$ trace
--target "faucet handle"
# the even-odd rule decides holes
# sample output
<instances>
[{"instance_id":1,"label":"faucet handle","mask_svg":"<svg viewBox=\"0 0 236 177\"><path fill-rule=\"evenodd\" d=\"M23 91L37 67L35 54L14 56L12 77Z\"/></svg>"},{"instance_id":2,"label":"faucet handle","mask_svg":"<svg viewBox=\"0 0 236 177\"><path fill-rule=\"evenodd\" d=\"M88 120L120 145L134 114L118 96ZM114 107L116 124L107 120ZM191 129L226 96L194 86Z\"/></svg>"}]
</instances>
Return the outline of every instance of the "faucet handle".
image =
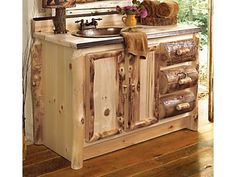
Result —
<instances>
[{"instance_id":1,"label":"faucet handle","mask_svg":"<svg viewBox=\"0 0 236 177\"><path fill-rule=\"evenodd\" d=\"M98 21L102 20L102 18L92 18L92 21Z\"/></svg>"},{"instance_id":2,"label":"faucet handle","mask_svg":"<svg viewBox=\"0 0 236 177\"><path fill-rule=\"evenodd\" d=\"M75 21L75 23L80 23L78 22L84 23L84 19L79 20Z\"/></svg>"},{"instance_id":3,"label":"faucet handle","mask_svg":"<svg viewBox=\"0 0 236 177\"><path fill-rule=\"evenodd\" d=\"M75 21L75 23L79 23L80 22L79 26L79 30L83 30L84 26L84 19L79 20Z\"/></svg>"},{"instance_id":4,"label":"faucet handle","mask_svg":"<svg viewBox=\"0 0 236 177\"><path fill-rule=\"evenodd\" d=\"M102 18L92 18L92 23L95 27L95 29L98 24L98 22L96 22L102 20Z\"/></svg>"}]
</instances>

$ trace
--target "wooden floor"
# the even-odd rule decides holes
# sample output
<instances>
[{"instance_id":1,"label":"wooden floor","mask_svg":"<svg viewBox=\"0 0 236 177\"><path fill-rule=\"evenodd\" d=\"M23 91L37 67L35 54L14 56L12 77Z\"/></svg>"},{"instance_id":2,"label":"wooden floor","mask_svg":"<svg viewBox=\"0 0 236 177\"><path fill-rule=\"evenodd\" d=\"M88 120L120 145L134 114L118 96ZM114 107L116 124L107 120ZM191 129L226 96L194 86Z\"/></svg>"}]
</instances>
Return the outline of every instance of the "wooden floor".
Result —
<instances>
[{"instance_id":1,"label":"wooden floor","mask_svg":"<svg viewBox=\"0 0 236 177\"><path fill-rule=\"evenodd\" d=\"M81 170L74 170L70 169L70 162L43 146L30 145L28 146L26 159L23 163L23 171L24 177L42 176L45 177L91 177L95 176L112 177L124 177L128 176L141 177L213 177L213 125L207 121L207 99L205 98L199 101L200 114L199 116L200 120L199 131L195 132L187 130L183 130L170 134L136 145L105 155L85 161L84 166Z\"/></svg>"}]
</instances>

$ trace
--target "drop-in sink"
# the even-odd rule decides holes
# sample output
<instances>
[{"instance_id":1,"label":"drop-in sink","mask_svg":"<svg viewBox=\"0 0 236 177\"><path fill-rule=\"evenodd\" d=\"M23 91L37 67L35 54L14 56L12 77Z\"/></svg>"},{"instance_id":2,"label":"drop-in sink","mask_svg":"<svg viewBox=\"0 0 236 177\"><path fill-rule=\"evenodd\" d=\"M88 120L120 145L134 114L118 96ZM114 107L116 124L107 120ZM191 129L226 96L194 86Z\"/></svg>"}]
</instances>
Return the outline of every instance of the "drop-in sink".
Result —
<instances>
[{"instance_id":1,"label":"drop-in sink","mask_svg":"<svg viewBox=\"0 0 236 177\"><path fill-rule=\"evenodd\" d=\"M122 28L116 27L107 27L105 28L99 28L85 29L81 31L78 31L71 34L78 37L80 37L94 38L98 38L113 37L120 36L120 33Z\"/></svg>"}]
</instances>

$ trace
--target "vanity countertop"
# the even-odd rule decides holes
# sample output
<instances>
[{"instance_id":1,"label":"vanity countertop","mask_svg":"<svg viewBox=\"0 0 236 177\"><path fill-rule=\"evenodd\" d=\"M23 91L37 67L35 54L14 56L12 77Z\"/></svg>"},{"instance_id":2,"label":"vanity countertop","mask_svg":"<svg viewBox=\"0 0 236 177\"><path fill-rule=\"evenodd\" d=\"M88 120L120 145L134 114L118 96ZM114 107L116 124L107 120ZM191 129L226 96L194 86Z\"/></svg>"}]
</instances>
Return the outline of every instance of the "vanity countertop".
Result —
<instances>
[{"instance_id":1,"label":"vanity countertop","mask_svg":"<svg viewBox=\"0 0 236 177\"><path fill-rule=\"evenodd\" d=\"M113 44L119 44L123 43L123 37L121 36L117 37L101 38L89 38L79 37L73 36L70 31L66 34L55 34L52 32L35 32L33 37L43 40L47 41L61 45L68 47L71 47L77 49L82 49L97 46ZM195 26L178 24L179 25L163 26L148 26L138 25L138 27L143 27L141 31L146 32L147 36L148 39L152 39L164 37L169 37L184 34L188 34L200 32L201 30L200 28Z\"/></svg>"}]
</instances>

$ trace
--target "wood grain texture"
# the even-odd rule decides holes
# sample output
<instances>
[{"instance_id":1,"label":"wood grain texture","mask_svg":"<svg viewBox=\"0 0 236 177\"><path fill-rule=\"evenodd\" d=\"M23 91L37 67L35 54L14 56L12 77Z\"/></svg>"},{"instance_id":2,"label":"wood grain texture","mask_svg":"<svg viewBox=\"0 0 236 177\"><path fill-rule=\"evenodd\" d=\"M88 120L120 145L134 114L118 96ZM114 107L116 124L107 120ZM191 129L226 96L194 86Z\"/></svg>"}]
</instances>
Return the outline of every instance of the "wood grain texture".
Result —
<instances>
[{"instance_id":1,"label":"wood grain texture","mask_svg":"<svg viewBox=\"0 0 236 177\"><path fill-rule=\"evenodd\" d=\"M214 67L213 50L213 4L214 6L213 0L208 0L208 16L209 20L208 27L209 30L208 35L208 52L208 75L209 91L209 108L208 106L209 111L208 118L210 122L214 122Z\"/></svg>"},{"instance_id":2,"label":"wood grain texture","mask_svg":"<svg viewBox=\"0 0 236 177\"><path fill-rule=\"evenodd\" d=\"M161 167L156 167L152 169L148 169L147 171L141 172L140 174L132 175L135 177L152 177L157 176L161 177L172 176L184 177L188 177L193 174L200 170L201 171L205 169L206 164L211 164L212 162L212 157L213 153L209 147L208 149L204 149L201 151L197 153L195 153L189 156L183 161L182 159L178 160L175 161ZM200 155L200 159L199 157Z\"/></svg>"},{"instance_id":3,"label":"wood grain texture","mask_svg":"<svg viewBox=\"0 0 236 177\"><path fill-rule=\"evenodd\" d=\"M145 0L140 4L142 5L146 8L148 13L147 17L152 17L156 16L156 11L158 10L158 6L160 2L159 1L151 0Z\"/></svg>"},{"instance_id":4,"label":"wood grain texture","mask_svg":"<svg viewBox=\"0 0 236 177\"><path fill-rule=\"evenodd\" d=\"M51 151L42 146L38 146L32 145L28 146L29 151L27 154L26 159L31 160L31 167L24 165L24 176L28 176L61 177L73 177L75 176L80 177L89 176L94 177L98 176L113 177L122 177L138 175L156 175L164 177L184 177L182 176L191 177L196 177L200 176L213 177L213 124L209 123L207 119L207 98L199 102L200 108L200 122L199 133L187 130L183 130L170 134L139 144L105 155L85 161L83 169L77 170L72 170L68 161L64 159L56 160L52 161L50 156L44 156L44 158L37 160L37 153L41 153L44 151ZM48 165L53 161L55 164Z\"/></svg>"},{"instance_id":5,"label":"wood grain texture","mask_svg":"<svg viewBox=\"0 0 236 177\"><path fill-rule=\"evenodd\" d=\"M196 69L192 66L180 66L182 67L177 67L172 69L162 70L160 74L160 93L163 94L164 94L180 90L194 86L198 83L198 73Z\"/></svg>"},{"instance_id":6,"label":"wood grain texture","mask_svg":"<svg viewBox=\"0 0 236 177\"><path fill-rule=\"evenodd\" d=\"M172 94L167 96L161 97L160 102L160 107L159 111L160 117L161 118L169 117L185 113L191 111L195 108L196 104L196 99L197 99L195 94L191 92L184 91L177 94L176 93L172 93ZM180 106L186 103L189 106ZM179 109L177 108L180 107Z\"/></svg>"},{"instance_id":7,"label":"wood grain texture","mask_svg":"<svg viewBox=\"0 0 236 177\"><path fill-rule=\"evenodd\" d=\"M26 137L25 132L25 128L23 128L22 137L22 148L23 160L25 160L27 151Z\"/></svg>"},{"instance_id":8,"label":"wood grain texture","mask_svg":"<svg viewBox=\"0 0 236 177\"><path fill-rule=\"evenodd\" d=\"M119 117L124 117L124 110L123 105L124 103L122 91L122 85L124 78L120 72L125 72L120 70L122 59L122 51L113 51L111 52L104 52L88 54L86 56L86 88L89 90L86 93L86 116L85 123L86 141L91 142L117 134L119 134L122 130L123 125L118 122Z\"/></svg>"},{"instance_id":9,"label":"wood grain texture","mask_svg":"<svg viewBox=\"0 0 236 177\"><path fill-rule=\"evenodd\" d=\"M44 144L72 162L71 167L74 169L81 169L84 160L95 157L148 140L182 129L187 128L193 130L197 130L197 111L192 112L195 102L197 90L196 87L187 91L193 91L194 93L190 95L186 93L180 95L173 93L173 97L163 101L164 113L164 117L171 117L167 120L157 121L160 115L155 109L159 109L159 73L160 69L167 68L173 68L174 66L160 67L158 55L155 51L155 46L149 55L150 60L143 62L142 61L122 53L122 49L116 49L117 46L103 47L96 47L91 53L91 49L76 50L49 42L43 42L43 60L45 63L45 71L43 75L45 94L46 113L47 117L43 122L44 132ZM186 56L192 50L187 47L190 45L186 40L182 40L180 44L178 39L190 38L189 40L191 44L195 42L192 35L173 38L157 39L154 45L172 43L177 45L177 51L175 47L171 54L167 52L168 57L172 59L176 55ZM190 65L198 66L198 52L194 53L195 60L190 62L186 63ZM166 102L172 102L177 99L177 104L171 105L169 109L165 110ZM182 59L177 66L183 66ZM84 140L84 132L86 136L86 143ZM141 106L141 100L145 107ZM177 113L182 115L175 116Z\"/></svg>"},{"instance_id":10,"label":"wood grain texture","mask_svg":"<svg viewBox=\"0 0 236 177\"><path fill-rule=\"evenodd\" d=\"M144 25L158 26L162 26L173 25L177 24L177 17L164 18L156 17L147 17L145 18L141 18L141 24Z\"/></svg>"},{"instance_id":11,"label":"wood grain texture","mask_svg":"<svg viewBox=\"0 0 236 177\"><path fill-rule=\"evenodd\" d=\"M160 44L160 47L159 56L161 60L160 61L161 66L167 66L185 62L188 61L194 61L197 59L198 55L197 56L199 44L197 40L192 38L193 39L175 41L163 43Z\"/></svg>"},{"instance_id":12,"label":"wood grain texture","mask_svg":"<svg viewBox=\"0 0 236 177\"><path fill-rule=\"evenodd\" d=\"M47 150L47 147L46 147L42 145L35 145L31 144L33 145L27 145L27 157L31 154L32 155L39 152L46 150Z\"/></svg>"},{"instance_id":13,"label":"wood grain texture","mask_svg":"<svg viewBox=\"0 0 236 177\"><path fill-rule=\"evenodd\" d=\"M158 7L156 13L157 16L165 18L176 17L178 13L179 9L178 3L177 2L172 0L167 0L169 1L165 1L158 4Z\"/></svg>"},{"instance_id":14,"label":"wood grain texture","mask_svg":"<svg viewBox=\"0 0 236 177\"><path fill-rule=\"evenodd\" d=\"M85 113L84 106L84 101L85 83L84 85L85 79L85 62L82 58L81 60L81 55L80 51L74 51L74 53L72 59L72 91L73 103L72 114L73 118L72 125L73 132L72 143L72 147L71 168L74 169L78 169L82 168L83 164L83 157L84 137Z\"/></svg>"},{"instance_id":15,"label":"wood grain texture","mask_svg":"<svg viewBox=\"0 0 236 177\"><path fill-rule=\"evenodd\" d=\"M44 114L44 104L43 99L44 97L43 92L42 73L43 66L42 59L42 44L40 41L36 40L33 45L31 52L31 87L32 91L33 111L33 127L34 143L37 144L41 144L43 141L43 125L42 125Z\"/></svg>"},{"instance_id":16,"label":"wood grain texture","mask_svg":"<svg viewBox=\"0 0 236 177\"><path fill-rule=\"evenodd\" d=\"M150 125L153 123L152 119L145 122L144 123L146 126L141 126L140 128L138 124L137 126L139 129L131 131L123 132L122 134L108 138L105 140L100 140L102 141L96 143L86 144L85 148L84 149L84 160L99 156L100 155L115 151L126 147L146 141L154 138L160 136L186 128L189 122L188 121L191 117L186 115L186 117L174 117L171 119L165 120L156 124Z\"/></svg>"},{"instance_id":17,"label":"wood grain texture","mask_svg":"<svg viewBox=\"0 0 236 177\"><path fill-rule=\"evenodd\" d=\"M72 153L73 124L72 107L72 93L72 68L73 68L71 59L73 58L73 50L69 48L64 48L58 45L54 45L51 43L43 42L43 62L44 64L43 77L42 77L44 85L43 85L45 100L44 98L45 110L45 117L43 121L43 126L44 130L43 133L44 145L52 149L57 153L68 159L71 159Z\"/></svg>"},{"instance_id":18,"label":"wood grain texture","mask_svg":"<svg viewBox=\"0 0 236 177\"><path fill-rule=\"evenodd\" d=\"M128 68L129 76L130 76L129 81L129 90L130 88L129 95L129 106L130 104L129 113L129 123L128 121L129 126L131 126L136 124L136 122L140 121L140 73L140 59L133 56L132 58L131 56L130 63Z\"/></svg>"},{"instance_id":19,"label":"wood grain texture","mask_svg":"<svg viewBox=\"0 0 236 177\"><path fill-rule=\"evenodd\" d=\"M155 68L154 73L154 79L155 77L154 84L154 107L153 114L159 122L160 116L159 110L160 108L159 109L160 101L160 93L159 95L160 89L160 58L157 56L159 56L158 52L154 52L156 53L154 54L156 59L154 63Z\"/></svg>"},{"instance_id":20,"label":"wood grain texture","mask_svg":"<svg viewBox=\"0 0 236 177\"><path fill-rule=\"evenodd\" d=\"M129 84L129 91L130 89L129 98L129 126L131 130L132 130L152 125L158 121L158 115L157 118L154 114L155 104L155 98L154 94L160 92L157 90L158 84L155 90L155 81L159 79L155 75L155 71L159 74L159 66L155 65L157 60L156 53L154 49L147 54L148 60L139 60L139 58L132 57L129 62L129 67L128 67L130 79ZM157 98L159 101L159 93Z\"/></svg>"},{"instance_id":21,"label":"wood grain texture","mask_svg":"<svg viewBox=\"0 0 236 177\"><path fill-rule=\"evenodd\" d=\"M172 25L177 24L177 17L178 9L178 4L174 1L161 2L152 0L146 0L141 3L146 9L147 9L148 13L147 17L143 18L141 18L141 24L144 25L159 26Z\"/></svg>"}]
</instances>

